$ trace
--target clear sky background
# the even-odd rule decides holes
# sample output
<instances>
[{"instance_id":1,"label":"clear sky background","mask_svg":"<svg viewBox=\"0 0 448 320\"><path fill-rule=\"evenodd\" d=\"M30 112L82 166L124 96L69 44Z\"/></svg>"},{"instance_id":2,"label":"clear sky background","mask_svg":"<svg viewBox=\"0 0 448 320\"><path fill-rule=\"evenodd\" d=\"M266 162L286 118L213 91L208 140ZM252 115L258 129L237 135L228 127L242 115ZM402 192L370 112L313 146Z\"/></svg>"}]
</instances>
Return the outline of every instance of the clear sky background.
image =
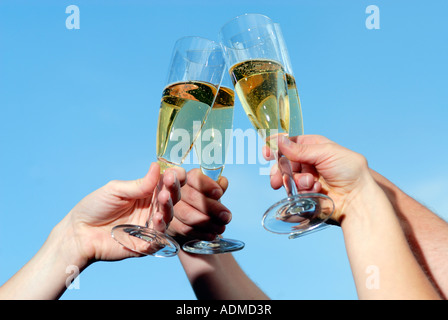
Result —
<instances>
[{"instance_id":1,"label":"clear sky background","mask_svg":"<svg viewBox=\"0 0 448 320\"><path fill-rule=\"evenodd\" d=\"M209 1L65 0L43 1L0 0L0 284L6 281L37 252L54 226L86 195L113 179L135 179L143 176L155 157L156 126L161 92L165 83L172 47L179 37L193 35L216 39L220 27L233 17L245 13L262 13L280 23L289 49L302 103L305 133L321 134L366 156L371 167L386 176L404 190L443 217L448 219L448 136L447 132L448 102L448 2L444 0L421 1L381 0L343 0ZM222 200L233 212L233 219L224 236L244 240L246 248L234 254L243 269L273 299L357 299L341 230L335 227L294 240L267 232L261 226L261 216L270 205L284 196L284 190L273 191L269 185L269 178L259 174L260 163L227 165L224 173L231 185ZM68 290L61 299L196 299L177 257L165 259L146 257L116 262L101 262L93 264L80 275L79 289ZM366 6L374 4L380 9L380 30L366 29ZM66 29L66 7L73 4L80 8L80 30ZM248 129L250 125L238 100L235 109L235 128Z\"/></svg>"}]
</instances>

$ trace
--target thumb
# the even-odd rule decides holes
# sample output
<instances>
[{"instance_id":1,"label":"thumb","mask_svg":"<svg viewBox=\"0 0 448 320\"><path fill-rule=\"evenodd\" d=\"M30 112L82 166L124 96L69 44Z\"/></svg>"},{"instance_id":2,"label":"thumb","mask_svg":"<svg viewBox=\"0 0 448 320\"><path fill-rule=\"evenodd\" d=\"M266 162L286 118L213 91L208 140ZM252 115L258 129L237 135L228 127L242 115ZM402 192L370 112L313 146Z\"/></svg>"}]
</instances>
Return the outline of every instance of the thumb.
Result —
<instances>
[{"instance_id":1,"label":"thumb","mask_svg":"<svg viewBox=\"0 0 448 320\"><path fill-rule=\"evenodd\" d=\"M116 181L114 190L119 197L130 199L141 199L150 196L153 192L158 183L160 175L160 166L156 163L152 163L146 175L142 178L136 180L124 181Z\"/></svg>"},{"instance_id":2,"label":"thumb","mask_svg":"<svg viewBox=\"0 0 448 320\"><path fill-rule=\"evenodd\" d=\"M295 143L285 136L280 136L278 141L279 145L279 149L281 153L291 161L308 164L311 165L316 166L323 162L329 155L327 146L330 144L326 143L312 144Z\"/></svg>"}]
</instances>

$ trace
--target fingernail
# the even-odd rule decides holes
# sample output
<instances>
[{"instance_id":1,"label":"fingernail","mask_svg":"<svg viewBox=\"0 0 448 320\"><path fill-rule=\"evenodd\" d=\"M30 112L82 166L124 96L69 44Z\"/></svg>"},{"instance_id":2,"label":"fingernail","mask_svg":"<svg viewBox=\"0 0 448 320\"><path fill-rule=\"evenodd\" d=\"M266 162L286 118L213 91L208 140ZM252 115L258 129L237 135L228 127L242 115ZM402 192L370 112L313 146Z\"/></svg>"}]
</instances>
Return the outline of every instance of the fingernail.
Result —
<instances>
[{"instance_id":1,"label":"fingernail","mask_svg":"<svg viewBox=\"0 0 448 320\"><path fill-rule=\"evenodd\" d=\"M288 146L292 144L292 142L289 138L284 135L281 135L280 138L280 143L281 143L286 146Z\"/></svg>"},{"instance_id":2,"label":"fingernail","mask_svg":"<svg viewBox=\"0 0 448 320\"><path fill-rule=\"evenodd\" d=\"M308 189L312 187L313 183L313 179L309 176L301 176L299 179L299 188L304 189Z\"/></svg>"},{"instance_id":3,"label":"fingernail","mask_svg":"<svg viewBox=\"0 0 448 320\"><path fill-rule=\"evenodd\" d=\"M218 218L219 216L219 219L226 223L228 223L230 220L230 213L225 211L224 211L220 213L219 212Z\"/></svg>"},{"instance_id":4,"label":"fingernail","mask_svg":"<svg viewBox=\"0 0 448 320\"><path fill-rule=\"evenodd\" d=\"M213 199L218 199L222 196L222 192L221 189L214 189L210 194Z\"/></svg>"},{"instance_id":5,"label":"fingernail","mask_svg":"<svg viewBox=\"0 0 448 320\"><path fill-rule=\"evenodd\" d=\"M171 170L167 171L165 174L168 176L166 177L172 178L172 184L175 185L176 185L177 181L177 177L175 171Z\"/></svg>"},{"instance_id":6,"label":"fingernail","mask_svg":"<svg viewBox=\"0 0 448 320\"><path fill-rule=\"evenodd\" d=\"M271 169L271 176L276 175L278 171L278 165L276 164L274 164Z\"/></svg>"}]
</instances>

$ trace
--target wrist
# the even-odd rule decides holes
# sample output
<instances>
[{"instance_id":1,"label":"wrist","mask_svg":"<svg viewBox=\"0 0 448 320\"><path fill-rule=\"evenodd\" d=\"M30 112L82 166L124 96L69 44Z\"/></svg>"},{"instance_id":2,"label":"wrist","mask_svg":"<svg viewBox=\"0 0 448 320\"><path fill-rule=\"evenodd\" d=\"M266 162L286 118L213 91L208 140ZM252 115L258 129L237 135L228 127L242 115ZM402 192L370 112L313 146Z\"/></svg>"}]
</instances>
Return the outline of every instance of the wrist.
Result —
<instances>
[{"instance_id":1,"label":"wrist","mask_svg":"<svg viewBox=\"0 0 448 320\"><path fill-rule=\"evenodd\" d=\"M7 297L11 299L56 299L60 297L73 279L87 266L87 260L77 253L76 246L72 238L72 233L68 227L66 217L54 227L47 239L38 252L10 279L4 285L7 293Z\"/></svg>"},{"instance_id":2,"label":"wrist","mask_svg":"<svg viewBox=\"0 0 448 320\"><path fill-rule=\"evenodd\" d=\"M49 246L53 248L61 263L67 266L76 266L81 272L90 263L91 259L89 259L82 248L82 244L79 240L79 234L73 226L73 224L70 220L70 213L56 225L51 232L47 241Z\"/></svg>"},{"instance_id":3,"label":"wrist","mask_svg":"<svg viewBox=\"0 0 448 320\"><path fill-rule=\"evenodd\" d=\"M352 226L369 225L375 221L380 222L380 219L388 215L393 215L394 211L392 205L384 192L369 173L366 173L360 180L357 187L347 197L343 207L340 222L342 228L345 229Z\"/></svg>"}]
</instances>

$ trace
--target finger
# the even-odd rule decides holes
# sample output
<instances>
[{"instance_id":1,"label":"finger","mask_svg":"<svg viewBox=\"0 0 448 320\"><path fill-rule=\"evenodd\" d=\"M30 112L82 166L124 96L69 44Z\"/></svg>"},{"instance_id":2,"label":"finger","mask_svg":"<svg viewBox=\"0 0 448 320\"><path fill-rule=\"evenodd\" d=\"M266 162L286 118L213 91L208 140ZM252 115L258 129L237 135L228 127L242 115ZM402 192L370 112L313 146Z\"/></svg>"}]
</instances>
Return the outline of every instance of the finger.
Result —
<instances>
[{"instance_id":1,"label":"finger","mask_svg":"<svg viewBox=\"0 0 448 320\"><path fill-rule=\"evenodd\" d=\"M176 166L175 166L166 170L165 173L168 172L174 172L175 177L176 177L179 182L180 186L186 185L185 184L187 180L187 174L184 168Z\"/></svg>"},{"instance_id":2,"label":"finger","mask_svg":"<svg viewBox=\"0 0 448 320\"><path fill-rule=\"evenodd\" d=\"M290 161L291 171L294 172L300 172L304 171L302 169L302 164L298 162Z\"/></svg>"},{"instance_id":3,"label":"finger","mask_svg":"<svg viewBox=\"0 0 448 320\"><path fill-rule=\"evenodd\" d=\"M279 136L279 145L280 151L289 150L290 152L286 154L290 160L291 171L296 174L298 173L311 174L303 176L299 174L296 178L295 181L299 189L304 190L308 190L313 186L310 185L312 177L316 180L318 175L314 165L307 164L300 161L300 150L308 148L308 145L304 145L307 143L314 144L318 144L331 142L330 140L322 136L314 135L302 135L300 136L292 137L288 138L284 136ZM271 169L271 173L270 177L271 187L278 190L283 184L282 175L276 163Z\"/></svg>"},{"instance_id":4,"label":"finger","mask_svg":"<svg viewBox=\"0 0 448 320\"><path fill-rule=\"evenodd\" d=\"M163 214L160 212L156 212L153 216L151 222L151 228L162 233L164 233L166 229L166 223L164 219Z\"/></svg>"},{"instance_id":5,"label":"finger","mask_svg":"<svg viewBox=\"0 0 448 320\"><path fill-rule=\"evenodd\" d=\"M164 189L168 191L173 202L173 204L177 203L181 198L181 187L180 182L177 178L177 174L175 170L170 169L165 171L163 175L163 181Z\"/></svg>"},{"instance_id":6,"label":"finger","mask_svg":"<svg viewBox=\"0 0 448 320\"><path fill-rule=\"evenodd\" d=\"M167 190L161 190L158 195L157 199L159 204L159 212L162 216L163 222L164 220L165 228L170 223L173 217L174 212L173 211L173 203L170 194Z\"/></svg>"},{"instance_id":7,"label":"finger","mask_svg":"<svg viewBox=\"0 0 448 320\"><path fill-rule=\"evenodd\" d=\"M332 143L332 141L327 138L323 136L317 135L303 135L291 137L286 136L282 135L278 137L280 141L281 139L284 146L285 143L293 142L293 144L308 145L316 145L321 144ZM309 172L303 170L304 164L298 161L291 161L292 171L295 172ZM282 151L283 149L279 147L278 154L280 158L283 154ZM309 171L310 173L313 171Z\"/></svg>"},{"instance_id":8,"label":"finger","mask_svg":"<svg viewBox=\"0 0 448 320\"><path fill-rule=\"evenodd\" d=\"M266 145L262 147L262 153L264 158L268 161L275 160L275 155L273 151L267 146Z\"/></svg>"},{"instance_id":9,"label":"finger","mask_svg":"<svg viewBox=\"0 0 448 320\"><path fill-rule=\"evenodd\" d=\"M300 136L290 137L289 139L294 142L296 143L303 144L320 144L333 142L327 138L323 136L317 135L302 135ZM292 161L291 160L292 170L293 172L310 173L316 177L318 177L319 176L314 166L303 163Z\"/></svg>"},{"instance_id":10,"label":"finger","mask_svg":"<svg viewBox=\"0 0 448 320\"><path fill-rule=\"evenodd\" d=\"M315 181L311 188L307 189L300 189L299 188L298 193L321 193L322 191L322 185L319 181Z\"/></svg>"},{"instance_id":11,"label":"finger","mask_svg":"<svg viewBox=\"0 0 448 320\"><path fill-rule=\"evenodd\" d=\"M321 182L317 181L316 181L310 191L310 192L317 193L323 192L322 191L322 186Z\"/></svg>"},{"instance_id":12,"label":"finger","mask_svg":"<svg viewBox=\"0 0 448 320\"><path fill-rule=\"evenodd\" d=\"M329 139L323 136L319 135L301 135L299 136L298 136L290 138L291 141L302 144L319 144L329 143L333 142Z\"/></svg>"},{"instance_id":13,"label":"finger","mask_svg":"<svg viewBox=\"0 0 448 320\"><path fill-rule=\"evenodd\" d=\"M225 193L228 187L229 183L227 178L223 176L221 176L218 181L217 181L220 186L222 189L223 193Z\"/></svg>"},{"instance_id":14,"label":"finger","mask_svg":"<svg viewBox=\"0 0 448 320\"><path fill-rule=\"evenodd\" d=\"M174 208L174 218L172 224L170 225L170 229L175 229L176 233L184 235L191 234L193 230L197 231L201 233L222 233L225 228L225 224L229 222L231 217L226 214L227 216L225 219L223 218L219 220L215 219L211 216L202 212L191 206L187 203L181 200Z\"/></svg>"},{"instance_id":15,"label":"finger","mask_svg":"<svg viewBox=\"0 0 448 320\"><path fill-rule=\"evenodd\" d=\"M203 174L200 169L194 169L189 171L187 175L187 185L201 193L205 196L217 200L223 195L223 190L217 182Z\"/></svg>"},{"instance_id":16,"label":"finger","mask_svg":"<svg viewBox=\"0 0 448 320\"><path fill-rule=\"evenodd\" d=\"M182 200L176 206L176 217L185 223L191 225L197 224L212 219L217 223L222 224L226 224L230 222L231 218L231 213L220 201L210 198L187 184L182 189ZM196 210L189 210L190 207ZM178 207L183 210L178 211ZM188 208L184 206L188 204Z\"/></svg>"},{"instance_id":17,"label":"finger","mask_svg":"<svg viewBox=\"0 0 448 320\"><path fill-rule=\"evenodd\" d=\"M282 182L282 177L281 173L278 169L278 165L276 164L274 164L271 169L270 174L270 183L272 188L276 190L282 187L283 183Z\"/></svg>"},{"instance_id":18,"label":"finger","mask_svg":"<svg viewBox=\"0 0 448 320\"><path fill-rule=\"evenodd\" d=\"M313 187L315 183L315 179L313 175L309 173L296 173L298 174L294 174L294 181L299 191L303 191L307 190L308 191L312 190Z\"/></svg>"},{"instance_id":19,"label":"finger","mask_svg":"<svg viewBox=\"0 0 448 320\"><path fill-rule=\"evenodd\" d=\"M183 240L183 242L193 239L210 240L215 239L216 235L221 234L225 231L225 226L219 226L214 229L210 228L195 227L185 224L178 219L174 218L166 232L173 237L177 237L188 238Z\"/></svg>"},{"instance_id":20,"label":"finger","mask_svg":"<svg viewBox=\"0 0 448 320\"><path fill-rule=\"evenodd\" d=\"M289 160L315 166L321 162L328 155L325 148L322 148L323 144L312 144L296 143L290 140L286 137L281 136L279 139L279 148L282 152Z\"/></svg>"},{"instance_id":21,"label":"finger","mask_svg":"<svg viewBox=\"0 0 448 320\"><path fill-rule=\"evenodd\" d=\"M316 179L320 176L319 175L315 167L311 165L305 164L303 163L301 166L301 173L308 173L315 177Z\"/></svg>"},{"instance_id":22,"label":"finger","mask_svg":"<svg viewBox=\"0 0 448 320\"><path fill-rule=\"evenodd\" d=\"M153 192L158 182L160 174L160 166L156 163L152 163L146 175L142 178L135 180L123 181L125 180L115 180L110 183L110 188L111 192L120 197L128 199L141 199L150 196Z\"/></svg>"}]
</instances>

